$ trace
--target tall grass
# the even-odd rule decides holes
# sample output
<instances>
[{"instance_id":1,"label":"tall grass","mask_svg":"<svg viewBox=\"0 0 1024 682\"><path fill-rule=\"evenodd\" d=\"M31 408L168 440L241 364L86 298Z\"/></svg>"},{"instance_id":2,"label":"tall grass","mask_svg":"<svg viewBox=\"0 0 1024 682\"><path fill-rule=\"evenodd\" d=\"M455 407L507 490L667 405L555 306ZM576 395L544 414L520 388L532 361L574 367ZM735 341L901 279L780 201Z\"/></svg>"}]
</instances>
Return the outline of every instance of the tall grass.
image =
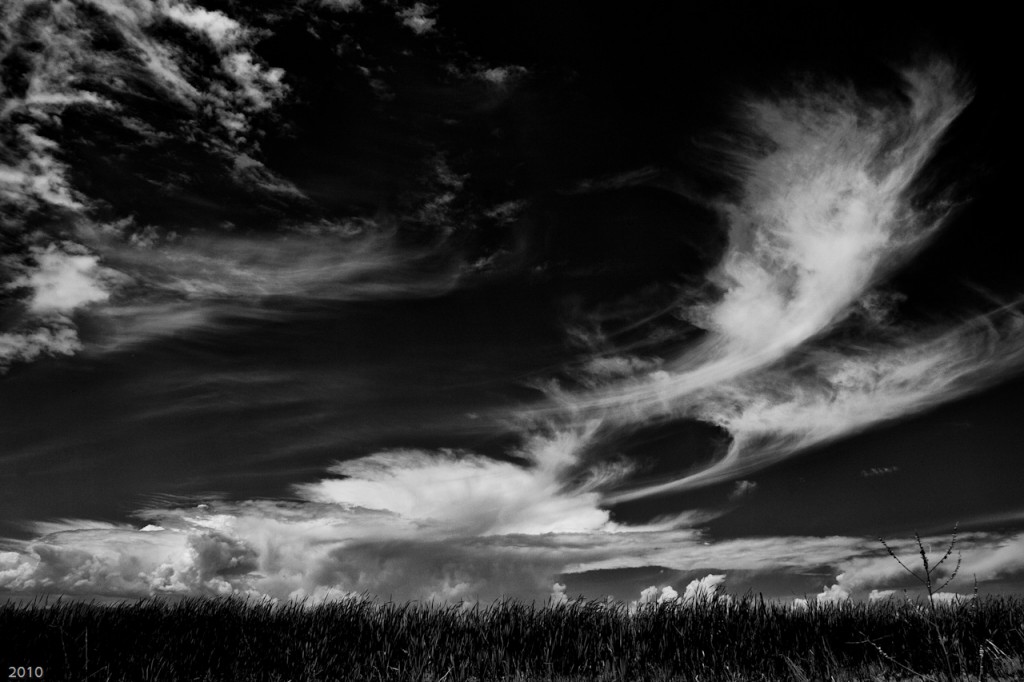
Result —
<instances>
[{"instance_id":1,"label":"tall grass","mask_svg":"<svg viewBox=\"0 0 1024 682\"><path fill-rule=\"evenodd\" d=\"M689 605L661 604L632 611L624 604L578 601L552 608L508 600L471 608L353 600L307 608L297 604L280 606L236 599L195 599L172 603L155 600L109 606L59 601L51 606L7 604L0 606L0 647L4 665L44 666L46 680L208 680L239 681L400 680L809 680L898 679L1024 679L1024 599L992 597L933 610L918 602L891 601L873 604L811 605L805 610L757 598L720 599Z\"/></svg>"}]
</instances>

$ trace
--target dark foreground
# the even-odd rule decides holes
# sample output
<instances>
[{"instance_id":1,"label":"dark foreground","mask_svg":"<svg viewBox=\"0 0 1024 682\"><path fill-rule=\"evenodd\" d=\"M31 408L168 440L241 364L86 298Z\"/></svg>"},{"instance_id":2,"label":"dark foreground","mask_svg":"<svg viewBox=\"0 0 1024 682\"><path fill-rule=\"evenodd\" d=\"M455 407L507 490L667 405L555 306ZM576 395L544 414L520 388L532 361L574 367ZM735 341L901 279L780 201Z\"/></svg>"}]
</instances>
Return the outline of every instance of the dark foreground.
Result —
<instances>
[{"instance_id":1,"label":"dark foreground","mask_svg":"<svg viewBox=\"0 0 1024 682\"><path fill-rule=\"evenodd\" d=\"M310 608L228 600L147 601L110 607L62 601L46 607L9 603L0 606L0 651L3 679L118 681L173 680L217 681L428 680L737 680L1024 680L1024 598L988 598L930 610L924 602L892 601L880 604L813 605L805 611L758 599L746 598L676 606L648 606L631 613L627 605L579 601L552 608L508 602L473 608L349 601Z\"/></svg>"}]
</instances>

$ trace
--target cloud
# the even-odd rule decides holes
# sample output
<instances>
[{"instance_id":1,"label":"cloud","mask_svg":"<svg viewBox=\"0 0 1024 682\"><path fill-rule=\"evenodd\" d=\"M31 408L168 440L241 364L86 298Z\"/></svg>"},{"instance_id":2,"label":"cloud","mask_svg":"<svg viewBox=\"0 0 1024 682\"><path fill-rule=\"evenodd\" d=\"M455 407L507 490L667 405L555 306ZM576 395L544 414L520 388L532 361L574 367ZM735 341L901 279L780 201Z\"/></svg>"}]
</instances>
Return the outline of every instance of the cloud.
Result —
<instances>
[{"instance_id":1,"label":"cloud","mask_svg":"<svg viewBox=\"0 0 1024 682\"><path fill-rule=\"evenodd\" d=\"M687 586L684 592L683 598L683 602L687 604L714 600L719 590L725 583L726 575L722 574L709 574L703 578L693 580Z\"/></svg>"},{"instance_id":2,"label":"cloud","mask_svg":"<svg viewBox=\"0 0 1024 682\"><path fill-rule=\"evenodd\" d=\"M642 590L641 593L639 603L642 604L651 604L656 603L659 592L658 588L652 585Z\"/></svg>"},{"instance_id":3,"label":"cloud","mask_svg":"<svg viewBox=\"0 0 1024 682\"><path fill-rule=\"evenodd\" d=\"M951 589L975 581L988 581L1024 572L1024 535L1002 535L982 533L961 534L957 537L956 554L933 575L933 583L940 586L957 566L957 558L961 561L956 580L951 583ZM860 591L871 587L886 588L901 580L915 588L921 588L919 581L912 577L887 553L875 551L855 554L836 564L842 572L837 578L837 584L849 591ZM923 568L915 564L919 549L914 539L889 543L892 548L917 575L923 575ZM922 541L933 568L949 546L949 537L924 537Z\"/></svg>"},{"instance_id":4,"label":"cloud","mask_svg":"<svg viewBox=\"0 0 1024 682\"><path fill-rule=\"evenodd\" d=\"M702 578L692 580L687 586L681 599L676 590L671 586L663 586L660 591L656 586L650 586L642 590L638 602L633 602L633 605L641 605L678 603L684 605L692 605L696 603L714 600L719 587L724 584L726 575L718 575L710 574Z\"/></svg>"},{"instance_id":5,"label":"cloud","mask_svg":"<svg viewBox=\"0 0 1024 682\"><path fill-rule=\"evenodd\" d=\"M127 126L132 124L137 105L132 88L110 88L111 83L144 83L190 111L195 134L202 139L210 139L201 115L204 110L216 111L228 137L236 141L248 137L252 115L272 106L286 95L282 69L267 67L248 49L252 31L223 13L172 0L87 0L79 4L64 0L43 6L24 0L4 4L4 25L11 27L1 51L6 55L20 54L28 69L25 91L7 91L0 115L0 124L17 114L31 122L21 124L13 158L0 161L0 195L16 202L30 199L54 206L82 210L83 203L70 186L57 141L41 131L60 129L60 121L51 115L71 106L116 111ZM170 22L206 39L219 57L219 61L197 60L171 38L156 32L162 22ZM92 46L97 31L107 32L124 47L117 50L95 50Z\"/></svg>"},{"instance_id":6,"label":"cloud","mask_svg":"<svg viewBox=\"0 0 1024 682\"><path fill-rule=\"evenodd\" d=\"M825 589L822 592L816 595L815 599L820 604L837 604L850 600L850 593L837 584L823 588Z\"/></svg>"},{"instance_id":7,"label":"cloud","mask_svg":"<svg viewBox=\"0 0 1024 682\"><path fill-rule=\"evenodd\" d=\"M567 585L555 582L552 587L552 591L549 598L549 602L551 606L561 606L568 603L568 598L565 592Z\"/></svg>"},{"instance_id":8,"label":"cloud","mask_svg":"<svg viewBox=\"0 0 1024 682\"><path fill-rule=\"evenodd\" d=\"M751 494L756 490L757 486L756 482L745 480L740 480L735 483L732 491L729 496L731 500L736 500Z\"/></svg>"},{"instance_id":9,"label":"cloud","mask_svg":"<svg viewBox=\"0 0 1024 682\"><path fill-rule=\"evenodd\" d=\"M85 351L114 352L144 341L189 329L217 329L226 318L279 319L288 315L287 309L262 306L261 302L273 297L292 297L310 301L329 302L434 297L455 289L461 279L460 267L433 251L397 247L393 232L385 226L318 225L309 230L296 229L289 234L264 237L198 235L172 238L142 229L129 234L124 225L81 225L79 235L87 246L67 241L29 248L28 266L12 258L8 269L15 275L5 287L20 294L30 317L2 337L2 366L47 355L72 354L82 349L70 313L87 314L96 332Z\"/></svg>"},{"instance_id":10,"label":"cloud","mask_svg":"<svg viewBox=\"0 0 1024 682\"><path fill-rule=\"evenodd\" d=\"M31 312L42 315L53 313L67 313L91 303L104 302L110 298L110 279L117 274L99 266L99 259L76 245L67 245L63 248L51 243L45 248L32 249L37 265L12 281L8 288L28 288L32 291L28 306Z\"/></svg>"},{"instance_id":11,"label":"cloud","mask_svg":"<svg viewBox=\"0 0 1024 682\"><path fill-rule=\"evenodd\" d=\"M76 210L83 207L81 199L73 189L67 178L67 166L56 157L58 144L38 132L30 124L22 124L16 127L16 133L10 147L14 150L14 157L5 163L0 160L0 199L21 207L45 205L68 210Z\"/></svg>"},{"instance_id":12,"label":"cloud","mask_svg":"<svg viewBox=\"0 0 1024 682\"><path fill-rule=\"evenodd\" d=\"M154 594L212 595L233 594L296 600L343 599L363 593L403 600L477 601L509 595L532 600L539 594L565 595L554 577L611 568L660 566L677 571L694 571L711 566L760 573L833 567L841 574L818 600L839 599L892 585L902 570L891 558L878 552L877 542L855 537L766 537L710 542L680 519L634 526L611 522L586 487L550 486L552 471L568 471L570 442L550 435L536 440L514 473L499 461L488 463L467 453L468 465L449 452L423 453L391 451L348 462L318 484L296 487L294 500L209 501L198 505L152 508L137 513L141 527L77 520L35 524L37 537L30 541L8 541L0 560L0 588L12 592L59 592L82 595L144 596ZM964 536L965 549L977 562L964 571L989 566L989 576L1024 567L1021 538L978 534ZM681 596L670 586L645 590L640 599L646 603L678 599L684 604L720 593L726 575L710 573L689 583ZM902 553L907 543L893 543ZM564 519L552 515L567 509Z\"/></svg>"},{"instance_id":13,"label":"cloud","mask_svg":"<svg viewBox=\"0 0 1024 682\"><path fill-rule=\"evenodd\" d=\"M334 9L338 9L342 11L357 11L363 8L361 0L321 0L321 5Z\"/></svg>"},{"instance_id":14,"label":"cloud","mask_svg":"<svg viewBox=\"0 0 1024 682\"><path fill-rule=\"evenodd\" d=\"M986 388L1024 368L1024 318L1016 303L926 327L900 323L892 313L900 295L880 292L876 287L928 243L947 220L952 204L950 187L923 200L919 187L927 182L922 172L946 131L970 100L967 86L948 62L933 60L902 71L903 91L864 99L848 86L813 91L796 85L791 95L749 100L741 110L746 129L723 154L739 185L735 198L718 206L729 227L729 245L696 303L692 292L678 301L686 318L705 333L654 364L634 363L606 343L587 361L593 375L606 380L583 382L587 390L573 391L552 387L550 403L535 413L572 422L600 420L608 432L668 418L695 419L720 427L732 437L729 447L717 462L684 475L608 494L604 503L612 504L739 479L807 449Z\"/></svg>"},{"instance_id":15,"label":"cloud","mask_svg":"<svg viewBox=\"0 0 1024 682\"><path fill-rule=\"evenodd\" d=\"M659 604L671 603L676 601L678 597L678 593L670 586L664 586L657 600Z\"/></svg>"},{"instance_id":16,"label":"cloud","mask_svg":"<svg viewBox=\"0 0 1024 682\"><path fill-rule=\"evenodd\" d=\"M570 484L576 453L592 434L538 434L519 451L516 464L488 459L470 453L387 451L336 465L328 479L295 487L296 501L210 501L201 505L147 509L139 513L141 528L76 520L36 525L38 536L34 541L7 543L17 551L4 557L2 590L136 596L151 594L243 594L283 599L367 592L399 599L474 600L507 595L529 597L550 589L556 575L593 569L595 563L628 557L642 564L671 558L651 547L666 547L695 559L700 537L679 518L638 525L613 523L586 481ZM663 600L674 592L662 590Z\"/></svg>"},{"instance_id":17,"label":"cloud","mask_svg":"<svg viewBox=\"0 0 1024 682\"><path fill-rule=\"evenodd\" d=\"M52 327L39 327L29 331L9 333L0 333L0 373L16 362L30 362L41 356L72 355L83 348L75 329L69 326L57 325Z\"/></svg>"},{"instance_id":18,"label":"cloud","mask_svg":"<svg viewBox=\"0 0 1024 682\"><path fill-rule=\"evenodd\" d=\"M60 244L52 243L44 247L31 247L28 264L10 258L6 264L14 276L4 287L15 292L27 290L24 314L9 332L0 333L0 372L4 372L15 362L30 362L42 356L73 355L83 348L75 325L70 316L73 312L107 302L114 288L123 281L123 275L115 270L101 266L97 257L79 244L64 242Z\"/></svg>"},{"instance_id":19,"label":"cloud","mask_svg":"<svg viewBox=\"0 0 1024 682\"><path fill-rule=\"evenodd\" d=\"M524 77L528 72L526 68L518 65L510 65L496 67L482 68L477 72L477 76L481 79L496 86L504 87Z\"/></svg>"},{"instance_id":20,"label":"cloud","mask_svg":"<svg viewBox=\"0 0 1024 682\"><path fill-rule=\"evenodd\" d=\"M888 475L895 473L899 471L899 467L895 466L883 466L881 467L873 467L861 471L860 474L862 477L869 478Z\"/></svg>"},{"instance_id":21,"label":"cloud","mask_svg":"<svg viewBox=\"0 0 1024 682\"><path fill-rule=\"evenodd\" d=\"M427 16L434 11L434 8L424 3L418 2L411 7L403 10L399 10L396 14L401 19L403 24L411 29L418 35L422 35L430 32L434 29L437 19Z\"/></svg>"},{"instance_id":22,"label":"cloud","mask_svg":"<svg viewBox=\"0 0 1024 682\"><path fill-rule=\"evenodd\" d=\"M942 224L947 210L923 210L913 206L911 188L923 164L933 153L939 138L968 102L951 66L935 61L922 69L904 72L910 106L894 101L885 106L870 106L845 89L829 92L802 92L788 99L751 101L743 113L757 144L741 143L727 153L740 170L741 198L720 208L729 223L729 246L709 282L721 292L715 299L690 306L686 315L709 332L708 339L667 362L666 372L596 395L579 397L581 407L627 409L656 412L699 391L764 368L847 317L851 306L896 265L906 261Z\"/></svg>"},{"instance_id":23,"label":"cloud","mask_svg":"<svg viewBox=\"0 0 1024 682\"><path fill-rule=\"evenodd\" d=\"M890 589L872 589L868 596L868 601L871 602L886 601L893 598L897 595L897 591Z\"/></svg>"},{"instance_id":24,"label":"cloud","mask_svg":"<svg viewBox=\"0 0 1024 682\"><path fill-rule=\"evenodd\" d=\"M298 489L304 498L322 503L343 504L392 512L398 518L441 523L448 532L479 537L493 535L589 532L609 525L608 513L597 508L597 493L562 494L560 479L565 462L556 457L543 456L530 468L463 453L445 452L392 451L335 465L331 471L345 478L323 480L317 483L300 485ZM553 442L537 448L536 453L552 453L572 444Z\"/></svg>"},{"instance_id":25,"label":"cloud","mask_svg":"<svg viewBox=\"0 0 1024 682\"><path fill-rule=\"evenodd\" d=\"M245 38L246 31L240 23L219 11L213 11L200 7L193 6L187 3L161 0L156 5L157 11L169 19L207 37L216 47L223 49L232 47Z\"/></svg>"},{"instance_id":26,"label":"cloud","mask_svg":"<svg viewBox=\"0 0 1024 682\"><path fill-rule=\"evenodd\" d=\"M531 440L516 465L467 454L389 451L336 465L331 472L340 477L295 487L299 502L210 503L186 508L151 509L139 514L146 522L143 529L75 521L37 525L39 539L18 544L17 558L5 555L1 588L16 591L64 591L75 594L249 594L280 598L317 598L325 589L393 596L402 599L462 600L519 593L536 594L566 565L566 549L574 535L618 531L591 491L568 488L558 479L574 461L569 454L577 445L563 433Z\"/></svg>"},{"instance_id":27,"label":"cloud","mask_svg":"<svg viewBox=\"0 0 1024 682\"><path fill-rule=\"evenodd\" d=\"M962 604L973 599L975 595L971 594L962 594L950 592L942 592L931 595L931 602L937 606L954 606Z\"/></svg>"}]
</instances>

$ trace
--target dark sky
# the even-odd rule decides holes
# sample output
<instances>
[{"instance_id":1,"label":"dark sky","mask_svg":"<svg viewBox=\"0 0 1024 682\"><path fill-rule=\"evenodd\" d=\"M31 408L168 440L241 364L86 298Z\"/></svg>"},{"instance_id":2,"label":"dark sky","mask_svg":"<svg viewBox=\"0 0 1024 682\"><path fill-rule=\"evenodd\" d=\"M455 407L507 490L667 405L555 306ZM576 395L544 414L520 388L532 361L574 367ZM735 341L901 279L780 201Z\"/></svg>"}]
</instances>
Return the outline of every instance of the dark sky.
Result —
<instances>
[{"instance_id":1,"label":"dark sky","mask_svg":"<svg viewBox=\"0 0 1024 682\"><path fill-rule=\"evenodd\" d=\"M964 576L950 590L1016 591L1024 577L1024 507L1019 493L1024 354L1024 275L1019 267L1010 21L990 12L939 13L925 4L828 8L800 3L754 9L721 2L698 10L681 3L409 3L347 0L270 4L169 0L15 1L0 9L0 539L0 591L106 596L234 593L320 600L367 592L401 599L584 596L684 595L696 579L782 598L865 599L914 586L876 540L910 553L915 531L938 553L958 526Z\"/></svg>"}]
</instances>

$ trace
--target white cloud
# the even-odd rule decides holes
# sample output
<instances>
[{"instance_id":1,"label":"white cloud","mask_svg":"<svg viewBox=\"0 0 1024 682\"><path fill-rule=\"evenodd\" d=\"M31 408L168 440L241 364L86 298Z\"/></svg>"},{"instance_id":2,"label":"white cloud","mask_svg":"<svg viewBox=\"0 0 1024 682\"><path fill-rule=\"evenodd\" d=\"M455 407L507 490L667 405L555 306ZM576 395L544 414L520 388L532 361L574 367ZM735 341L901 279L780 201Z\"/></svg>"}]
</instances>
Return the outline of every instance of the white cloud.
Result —
<instances>
[{"instance_id":1,"label":"white cloud","mask_svg":"<svg viewBox=\"0 0 1024 682\"><path fill-rule=\"evenodd\" d=\"M524 453L533 463L528 467L463 453L448 452L392 451L337 464L330 471L344 477L297 486L303 497L316 502L373 509L394 514L397 520L440 524L445 533L478 537L513 534L580 533L597 531L610 526L608 513L598 508L598 495L592 492L564 491L562 479L585 435L558 434L552 438L536 438Z\"/></svg>"},{"instance_id":2,"label":"white cloud","mask_svg":"<svg viewBox=\"0 0 1024 682\"><path fill-rule=\"evenodd\" d=\"M872 589L868 596L868 601L871 602L886 601L897 596L897 591L892 589Z\"/></svg>"},{"instance_id":3,"label":"white cloud","mask_svg":"<svg viewBox=\"0 0 1024 682\"><path fill-rule=\"evenodd\" d=\"M137 80L140 76L174 100L196 111L208 108L218 112L227 132L237 138L249 132L251 114L267 109L286 95L282 70L264 66L246 47L251 40L250 31L236 20L220 12L173 0L87 0L83 3L54 2L41 12L38 3L16 0L5 9L5 24L19 27L9 37L7 49L13 50L23 43L41 43L46 50L33 50L28 76L29 89L24 97L8 97L0 113L0 121L17 111L26 111L39 121L46 121L51 113L73 104L116 109L120 106L90 90L93 79L83 74L103 73L107 79ZM28 192L52 204L77 209L83 207L67 183L55 142L33 142L25 133L26 148L19 163L0 168L0 193ZM220 68L205 73L172 42L154 36L152 29L161 20L171 21L204 38L221 54ZM119 51L98 51L91 48L97 22L114 33L129 46ZM38 139L37 124L26 124Z\"/></svg>"},{"instance_id":4,"label":"white cloud","mask_svg":"<svg viewBox=\"0 0 1024 682\"><path fill-rule=\"evenodd\" d=\"M361 0L321 0L321 5L335 9L338 9L344 11L356 11L363 8Z\"/></svg>"},{"instance_id":5,"label":"white cloud","mask_svg":"<svg viewBox=\"0 0 1024 682\"><path fill-rule=\"evenodd\" d=\"M59 325L52 327L40 327L30 331L6 333L0 333L0 372L4 371L11 365L17 362L30 362L43 355L72 355L81 349L82 345L74 328L69 326Z\"/></svg>"},{"instance_id":6,"label":"white cloud","mask_svg":"<svg viewBox=\"0 0 1024 682\"><path fill-rule=\"evenodd\" d=\"M549 597L549 604L555 607L564 605L568 603L568 598L565 592L566 588L566 585L561 583L554 583L552 587L552 591Z\"/></svg>"},{"instance_id":7,"label":"white cloud","mask_svg":"<svg viewBox=\"0 0 1024 682\"><path fill-rule=\"evenodd\" d=\"M67 313L91 303L108 301L110 295L109 284L104 281L107 270L100 267L98 258L79 249L68 252L51 243L46 249L34 249L36 266L12 281L11 287L28 287L33 291L28 305L31 311L38 314Z\"/></svg>"},{"instance_id":8,"label":"white cloud","mask_svg":"<svg viewBox=\"0 0 1024 682\"><path fill-rule=\"evenodd\" d=\"M79 245L71 243L50 244L46 247L33 247L30 251L34 262L30 264L8 263L11 270L20 273L11 279L5 288L16 291L27 289L26 309L29 314L10 330L0 334L0 373L16 362L30 362L42 356L73 355L83 348L70 314L77 310L108 301L111 291L124 278L120 273L100 265L97 257Z\"/></svg>"},{"instance_id":9,"label":"white cloud","mask_svg":"<svg viewBox=\"0 0 1024 682\"><path fill-rule=\"evenodd\" d=\"M641 591L639 603L642 604L651 604L656 603L659 592L658 588L654 586L649 586Z\"/></svg>"},{"instance_id":10,"label":"white cloud","mask_svg":"<svg viewBox=\"0 0 1024 682\"><path fill-rule=\"evenodd\" d=\"M713 601L716 597L719 590L725 583L726 575L722 574L709 574L703 578L693 580L687 586L684 592L683 598L683 602L689 604L707 601Z\"/></svg>"},{"instance_id":11,"label":"white cloud","mask_svg":"<svg viewBox=\"0 0 1024 682\"><path fill-rule=\"evenodd\" d=\"M735 483L729 497L733 500L736 500L752 494L757 488L757 483L749 480L740 480Z\"/></svg>"},{"instance_id":12,"label":"white cloud","mask_svg":"<svg viewBox=\"0 0 1024 682\"><path fill-rule=\"evenodd\" d=\"M678 598L678 593L670 586L664 586L657 600L657 604L662 604L675 602Z\"/></svg>"},{"instance_id":13,"label":"white cloud","mask_svg":"<svg viewBox=\"0 0 1024 682\"><path fill-rule=\"evenodd\" d=\"M274 237L210 237L161 238L144 230L142 238L126 237L123 225L81 225L79 235L88 248L72 244L34 249L36 264L23 269L10 286L27 289L26 306L39 317L64 316L65 327L73 328L68 312L86 309L96 332L88 348L97 351L117 351L152 338L191 329L216 329L227 316L265 319L287 314L252 305L267 296L290 296L322 301L350 301L430 297L451 291L462 277L457 268L432 261L432 252L399 249L385 228L357 231L346 225L324 225ZM27 338L19 341L12 338L6 344L30 349L38 345ZM7 354L28 359L40 354L11 350ZM122 300L112 299L111 294L122 288L131 293ZM42 331L36 341L44 340Z\"/></svg>"},{"instance_id":14,"label":"white cloud","mask_svg":"<svg viewBox=\"0 0 1024 682\"><path fill-rule=\"evenodd\" d=\"M651 359L632 356L613 355L613 356L596 357L589 359L582 368L583 372L599 379L628 377L641 372L651 372L656 370L661 363L660 359Z\"/></svg>"},{"instance_id":15,"label":"white cloud","mask_svg":"<svg viewBox=\"0 0 1024 682\"><path fill-rule=\"evenodd\" d=\"M30 123L17 126L17 141L20 145L21 158L6 164L0 163L0 197L19 206L41 204L71 210L81 209L83 205L67 179L67 166L57 158L58 144L37 132Z\"/></svg>"},{"instance_id":16,"label":"white cloud","mask_svg":"<svg viewBox=\"0 0 1024 682\"><path fill-rule=\"evenodd\" d=\"M233 78L240 88L242 94L254 111L261 111L271 107L285 95L285 88L283 84L284 70L279 68L267 68L256 62L251 53L238 51L230 53L223 58L222 62L225 72Z\"/></svg>"},{"instance_id":17,"label":"white cloud","mask_svg":"<svg viewBox=\"0 0 1024 682\"><path fill-rule=\"evenodd\" d=\"M430 32L434 29L437 19L427 16L434 11L434 8L422 2L417 2L411 7L397 12L397 16L402 19L403 24L411 29L418 35L422 35Z\"/></svg>"},{"instance_id":18,"label":"white cloud","mask_svg":"<svg viewBox=\"0 0 1024 682\"><path fill-rule=\"evenodd\" d=\"M961 560L958 576L949 586L950 590L972 584L974 580L987 581L1024 572L1024 535L996 535L980 533L958 535L954 554L932 577L933 585L938 586L945 582L955 568L958 556ZM884 588L901 580L919 591L923 587L919 580L911 577L888 553L876 551L857 553L835 564L842 572L837 578L837 584L849 592L860 591L874 587ZM914 540L902 540L888 544L918 576L923 576L923 570L917 562L919 549ZM922 537L931 566L935 566L948 547L949 537Z\"/></svg>"},{"instance_id":19,"label":"white cloud","mask_svg":"<svg viewBox=\"0 0 1024 682\"><path fill-rule=\"evenodd\" d=\"M941 592L932 595L931 599L933 604L937 606L955 606L960 605L975 598L973 594L964 594L949 592Z\"/></svg>"},{"instance_id":20,"label":"white cloud","mask_svg":"<svg viewBox=\"0 0 1024 682\"><path fill-rule=\"evenodd\" d=\"M343 599L362 592L397 600L485 601L503 595L531 598L548 591L557 602L565 589L554 583L555 576L611 568L662 566L675 571L693 571L710 565L755 573L832 566L843 573L816 598L820 601L839 600L892 584L901 569L887 556L880 556L874 542L861 538L777 537L707 542L700 533L673 523L632 526L601 521L603 513L598 507L570 522L538 521L521 501L535 498L537 491L510 492L511 487L529 485L518 477L504 487L485 477L460 478L457 466L447 478L441 473L454 463L449 453L439 453L431 472L422 455L410 455L411 464L387 457L370 457L346 470L356 487L319 496L331 486L298 487L296 501L215 501L195 506L140 511L141 528L77 520L37 525L37 540L9 543L12 551L0 557L0 588L15 592L65 592L69 594L131 596L154 594L237 594L278 599ZM966 551L1005 570L1024 566L1024 557L1006 553L1004 548L1020 545L1020 539L965 534ZM643 604L675 599L684 604L719 594L726 575L713 573L690 582L681 597L671 586L651 587L640 594ZM525 473L545 481L543 469L558 461L555 441L547 438ZM570 487L547 491L552 500L579 499L578 509L595 500ZM480 502L496 490L493 510ZM426 472L416 487L409 472Z\"/></svg>"},{"instance_id":21,"label":"white cloud","mask_svg":"<svg viewBox=\"0 0 1024 682\"><path fill-rule=\"evenodd\" d=\"M710 282L719 293L686 308L687 317L708 331L705 336L653 368L612 361L607 346L590 363L613 378L576 393L552 388L550 405L538 412L574 420L601 420L607 429L626 428L667 417L694 418L720 427L733 437L725 456L705 469L606 496L609 504L733 480L818 445L987 387L1024 368L1024 317L1011 306L926 329L903 327L891 321L891 308L873 288L926 244L948 216L949 202L945 195L927 206L914 193L923 167L970 97L950 64L936 60L903 72L905 98L862 100L850 87L818 92L797 89L792 96L747 103L748 136L726 153L741 185L738 201L720 207L730 226L729 245ZM852 341L827 337L840 323L850 327Z\"/></svg>"},{"instance_id":22,"label":"white cloud","mask_svg":"<svg viewBox=\"0 0 1024 682\"><path fill-rule=\"evenodd\" d=\"M164 0L160 0L157 5L160 12L166 17L176 22L208 37L215 46L222 49L228 48L233 46L245 38L245 31L240 23L219 11L211 11L201 7L195 7L187 3Z\"/></svg>"},{"instance_id":23,"label":"white cloud","mask_svg":"<svg viewBox=\"0 0 1024 682\"><path fill-rule=\"evenodd\" d=\"M503 66L480 69L477 73L478 77L483 80L497 86L506 86L526 75L527 69L521 66L515 65Z\"/></svg>"},{"instance_id":24,"label":"white cloud","mask_svg":"<svg viewBox=\"0 0 1024 682\"><path fill-rule=\"evenodd\" d=\"M837 584L831 586L825 587L823 591L816 596L816 601L820 604L837 604L850 600L850 593Z\"/></svg>"}]
</instances>

